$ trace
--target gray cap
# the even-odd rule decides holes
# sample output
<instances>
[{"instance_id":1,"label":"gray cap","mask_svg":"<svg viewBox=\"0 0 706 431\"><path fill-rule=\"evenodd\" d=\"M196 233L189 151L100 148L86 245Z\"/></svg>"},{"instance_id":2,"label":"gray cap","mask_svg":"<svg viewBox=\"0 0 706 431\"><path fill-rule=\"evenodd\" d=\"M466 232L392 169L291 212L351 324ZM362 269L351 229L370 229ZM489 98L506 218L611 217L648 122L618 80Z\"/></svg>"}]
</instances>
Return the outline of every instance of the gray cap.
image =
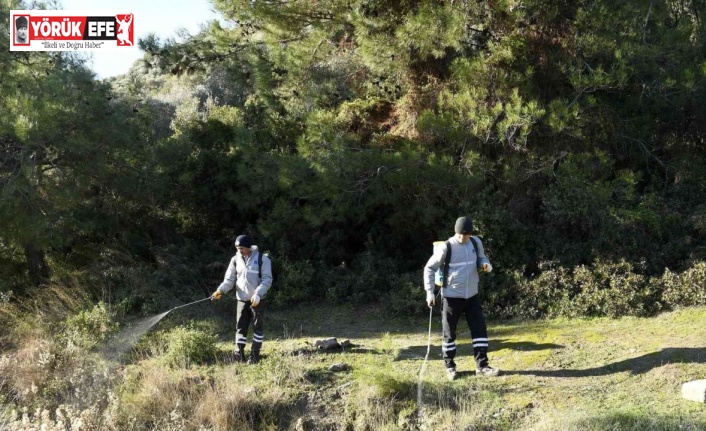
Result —
<instances>
[{"instance_id":1,"label":"gray cap","mask_svg":"<svg viewBox=\"0 0 706 431\"><path fill-rule=\"evenodd\" d=\"M471 218L465 217L459 217L455 224L455 233L460 234L472 234L473 228L473 223Z\"/></svg>"}]
</instances>

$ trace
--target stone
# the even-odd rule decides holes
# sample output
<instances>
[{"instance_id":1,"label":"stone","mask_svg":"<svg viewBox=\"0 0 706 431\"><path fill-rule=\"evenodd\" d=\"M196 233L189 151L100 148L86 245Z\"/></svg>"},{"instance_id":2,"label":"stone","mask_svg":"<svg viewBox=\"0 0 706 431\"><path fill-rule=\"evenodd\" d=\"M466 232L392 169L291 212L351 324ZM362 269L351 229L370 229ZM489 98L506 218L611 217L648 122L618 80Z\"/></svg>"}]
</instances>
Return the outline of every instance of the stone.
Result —
<instances>
[{"instance_id":1,"label":"stone","mask_svg":"<svg viewBox=\"0 0 706 431\"><path fill-rule=\"evenodd\" d=\"M337 363L335 364L334 364L329 367L329 371L336 372L346 371L350 369L350 365L346 363Z\"/></svg>"},{"instance_id":2,"label":"stone","mask_svg":"<svg viewBox=\"0 0 706 431\"><path fill-rule=\"evenodd\" d=\"M331 337L333 338L329 338L322 340L317 340L314 345L319 349L324 350L329 350L336 349L340 348L340 345L335 337Z\"/></svg>"},{"instance_id":3,"label":"stone","mask_svg":"<svg viewBox=\"0 0 706 431\"><path fill-rule=\"evenodd\" d=\"M686 399L702 403L706 403L706 380L697 380L689 382L682 384L682 397Z\"/></svg>"}]
</instances>

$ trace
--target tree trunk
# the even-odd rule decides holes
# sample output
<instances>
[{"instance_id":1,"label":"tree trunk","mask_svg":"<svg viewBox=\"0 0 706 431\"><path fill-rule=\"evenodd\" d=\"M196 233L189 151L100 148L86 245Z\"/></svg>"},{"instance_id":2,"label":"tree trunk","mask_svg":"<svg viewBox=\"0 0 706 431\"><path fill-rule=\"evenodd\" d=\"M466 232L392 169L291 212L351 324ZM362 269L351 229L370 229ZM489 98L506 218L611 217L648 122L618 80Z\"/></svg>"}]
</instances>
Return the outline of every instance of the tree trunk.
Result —
<instances>
[{"instance_id":1,"label":"tree trunk","mask_svg":"<svg viewBox=\"0 0 706 431\"><path fill-rule=\"evenodd\" d=\"M45 258L44 251L32 245L26 245L24 248L26 258L28 265L30 280L33 286L38 286L47 281L50 276L50 269L46 262Z\"/></svg>"}]
</instances>

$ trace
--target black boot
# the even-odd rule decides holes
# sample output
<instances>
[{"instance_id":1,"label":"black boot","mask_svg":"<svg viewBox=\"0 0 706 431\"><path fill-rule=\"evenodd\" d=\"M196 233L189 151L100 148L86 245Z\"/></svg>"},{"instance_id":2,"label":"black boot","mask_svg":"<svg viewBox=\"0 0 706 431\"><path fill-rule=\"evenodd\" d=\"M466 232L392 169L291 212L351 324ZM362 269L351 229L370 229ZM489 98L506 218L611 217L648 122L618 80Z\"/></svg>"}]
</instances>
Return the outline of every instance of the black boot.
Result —
<instances>
[{"instance_id":1,"label":"black boot","mask_svg":"<svg viewBox=\"0 0 706 431\"><path fill-rule=\"evenodd\" d=\"M244 349L239 349L234 351L233 358L234 362L239 363L245 362L245 356Z\"/></svg>"},{"instance_id":2,"label":"black boot","mask_svg":"<svg viewBox=\"0 0 706 431\"><path fill-rule=\"evenodd\" d=\"M249 364L255 364L259 363L261 358L260 357L259 351L252 351L250 356L247 362Z\"/></svg>"}]
</instances>

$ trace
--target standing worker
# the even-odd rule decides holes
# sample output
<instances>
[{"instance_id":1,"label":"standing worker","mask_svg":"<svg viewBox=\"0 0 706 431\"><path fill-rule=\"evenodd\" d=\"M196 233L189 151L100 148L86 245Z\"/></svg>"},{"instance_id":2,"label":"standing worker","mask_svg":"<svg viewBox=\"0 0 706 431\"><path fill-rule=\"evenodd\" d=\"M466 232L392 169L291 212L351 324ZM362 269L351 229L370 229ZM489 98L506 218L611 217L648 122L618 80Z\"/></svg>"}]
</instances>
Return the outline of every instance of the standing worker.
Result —
<instances>
[{"instance_id":1,"label":"standing worker","mask_svg":"<svg viewBox=\"0 0 706 431\"><path fill-rule=\"evenodd\" d=\"M500 370L489 366L487 353L488 349L487 329L478 293L479 272L492 272L492 266L485 255L482 243L479 238L471 236L473 225L471 218L459 217L455 225L455 235L447 240L445 247L439 247L425 265L424 272L424 284L427 295L427 302L430 307L435 304L435 274L440 267L444 273L442 291L442 316L443 336L442 355L445 361L447 377L451 380L456 380L456 364L454 360L456 353L456 332L458 321L464 313L471 335L476 366L475 374L483 376L497 376ZM449 251L452 255L447 258Z\"/></svg>"},{"instance_id":2,"label":"standing worker","mask_svg":"<svg viewBox=\"0 0 706 431\"><path fill-rule=\"evenodd\" d=\"M245 362L245 350L248 328L252 320L253 326L253 339L250 357L247 362L251 364L259 362L260 358L260 352L264 338L263 326L264 310L262 302L272 283L271 263L269 257L261 253L256 246L251 244L250 238L246 235L240 235L235 239L236 254L231 260L223 281L211 297L216 300L236 286L237 290L237 300L236 348L234 352L234 361L239 362Z\"/></svg>"}]
</instances>

